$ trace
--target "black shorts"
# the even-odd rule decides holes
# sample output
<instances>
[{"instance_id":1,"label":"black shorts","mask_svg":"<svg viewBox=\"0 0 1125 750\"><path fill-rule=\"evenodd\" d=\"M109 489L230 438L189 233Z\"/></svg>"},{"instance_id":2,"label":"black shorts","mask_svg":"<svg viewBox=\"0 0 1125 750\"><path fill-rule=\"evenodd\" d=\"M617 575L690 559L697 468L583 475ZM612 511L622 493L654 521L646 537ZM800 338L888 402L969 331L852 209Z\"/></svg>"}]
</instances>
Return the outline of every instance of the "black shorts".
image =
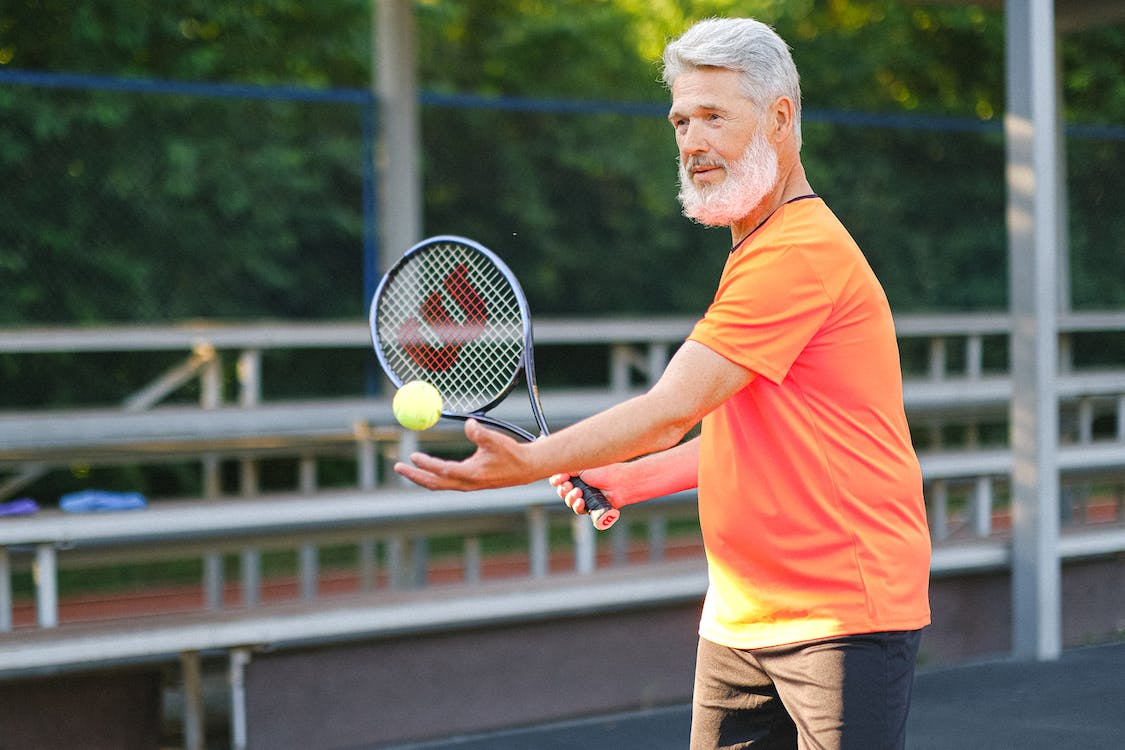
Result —
<instances>
[{"instance_id":1,"label":"black shorts","mask_svg":"<svg viewBox=\"0 0 1125 750\"><path fill-rule=\"evenodd\" d=\"M848 636L754 650L731 649L700 638L697 659L691 737L691 750L752 748L756 750L902 750L905 746L905 728L921 631L901 631Z\"/></svg>"}]
</instances>

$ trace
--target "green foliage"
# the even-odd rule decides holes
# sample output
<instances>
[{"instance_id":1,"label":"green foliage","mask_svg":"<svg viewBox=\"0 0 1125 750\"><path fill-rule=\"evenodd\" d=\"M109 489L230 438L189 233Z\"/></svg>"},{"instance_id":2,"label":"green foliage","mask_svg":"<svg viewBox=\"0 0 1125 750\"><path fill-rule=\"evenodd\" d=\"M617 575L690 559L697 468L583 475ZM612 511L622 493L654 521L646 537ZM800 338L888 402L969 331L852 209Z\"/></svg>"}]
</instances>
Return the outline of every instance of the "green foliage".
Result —
<instances>
[{"instance_id":1,"label":"green foliage","mask_svg":"<svg viewBox=\"0 0 1125 750\"><path fill-rule=\"evenodd\" d=\"M353 317L362 315L362 116L356 105L232 99L0 85L0 286L6 293L0 324L61 323L213 317ZM877 0L417 0L419 87L430 92L664 106L657 59L666 40L705 15L747 14L773 24L790 43L802 74L806 122L805 162L814 186L844 220L870 257L898 311L1002 308L1007 297L1002 136L994 133L942 132L825 123L815 116L829 110L956 117L998 122L1004 111L1003 14L976 6ZM424 108L425 230L473 235L503 254L521 276L537 313L701 312L709 300L729 241L724 230L703 230L680 217L675 198L675 149L663 117L603 112L541 112L431 105ZM371 78L372 0L156 3L152 2L21 0L0 7L0 70L70 72L145 79L365 89ZM1078 307L1117 306L1125 299L1120 139L1070 138L1072 297ZM1125 30L1101 26L1063 37L1064 93L1069 120L1113 125L1125 122Z\"/></svg>"},{"instance_id":2,"label":"green foliage","mask_svg":"<svg viewBox=\"0 0 1125 750\"><path fill-rule=\"evenodd\" d=\"M1003 138L997 134L829 125L815 123L815 109L956 117L997 123L1005 108L1003 15L979 8L868 0L786 2L703 0L692 2L550 2L456 2L419 5L422 86L430 90L496 95L665 102L656 61L664 42L699 17L743 13L773 24L791 44L800 69L807 121L804 157L813 185L846 222L877 269L897 311L1001 309L1008 301ZM674 198L674 146L660 118L595 115L553 115L487 111L461 112L435 107L426 112L427 227L434 231L461 231L481 238L509 256L539 311L699 311L709 298L727 239L724 232L700 230L679 217ZM1073 276L1075 305L1091 307L1118 305L1125 271L1121 242L1121 181L1113 175L1113 141L1094 145L1071 138ZM1102 108L1101 101L1121 96L1121 29L1105 28L1064 39L1069 86L1086 92L1068 99L1071 120L1122 122L1121 105Z\"/></svg>"},{"instance_id":3,"label":"green foliage","mask_svg":"<svg viewBox=\"0 0 1125 750\"><path fill-rule=\"evenodd\" d=\"M0 131L2 180L15 188L1 211L0 268L5 288L19 290L0 313L0 322L79 322L274 315L292 317L358 313L361 289L352 277L362 237L360 163L354 156L361 148L360 114L354 106L284 102L209 100L178 95L26 89L0 92L0 115L10 126Z\"/></svg>"},{"instance_id":4,"label":"green foliage","mask_svg":"<svg viewBox=\"0 0 1125 750\"><path fill-rule=\"evenodd\" d=\"M811 182L856 237L886 289L893 309L897 311L1001 309L1007 302L1007 252L1004 219L1003 146L999 137L919 131L888 136L886 132L836 126L807 126L805 155Z\"/></svg>"},{"instance_id":5,"label":"green foliage","mask_svg":"<svg viewBox=\"0 0 1125 750\"><path fill-rule=\"evenodd\" d=\"M357 105L211 98L187 95L9 86L0 89L0 177L7 199L0 209L0 283L10 294L0 313L0 323L76 323L135 320L173 320L196 317L341 317L362 313L362 283L356 272L362 240L362 114ZM78 4L23 2L0 11L0 47L11 68L195 81L359 86L366 80L368 10L364 2L313 4L294 2L239 4L189 3L173 15L151 4L103 1Z\"/></svg>"},{"instance_id":6,"label":"green foliage","mask_svg":"<svg viewBox=\"0 0 1125 750\"><path fill-rule=\"evenodd\" d=\"M265 0L258 2L213 2L209 0L188 0L170 4L147 0L92 0L76 3L49 0L12 0L0 10L0 62L15 69L83 73L177 80L348 87L364 87L368 81L369 9L368 0L334 0L330 3L311 3L300 0Z\"/></svg>"},{"instance_id":7,"label":"green foliage","mask_svg":"<svg viewBox=\"0 0 1125 750\"><path fill-rule=\"evenodd\" d=\"M675 198L675 146L661 111L668 98L659 81L661 48L693 21L711 15L751 15L774 25L791 46L802 76L806 167L811 181L865 249L897 312L997 309L1007 305L1004 145L998 126L1005 108L1003 16L972 5L894 0L415 0L420 89L490 98L651 104L654 114L628 114L597 107L565 112L429 105L422 109L426 233L464 233L494 248L515 268L537 314L701 313L711 298L730 241L727 231L702 229L681 217ZM362 115L359 105L13 85L0 83L0 326L224 318L360 318L367 304L362 295ZM373 0L156 1L152 0L8 0L0 5L0 71L38 71L153 80L365 90L371 85ZM1125 302L1125 141L1088 133L1068 138L1070 277L1075 308L1120 308ZM0 408L114 404L176 362L177 356L115 354L0 356ZM1125 28L1094 27L1062 38L1063 101L1068 121L1120 127L1125 121ZM360 391L371 360L351 351L326 353L313 364L281 352L268 356L268 399ZM56 470L36 485L41 499L91 485L143 490L156 496L198 493L194 467ZM962 118L996 126L987 132L879 127L827 121L819 115L833 111ZM548 386L587 351L548 354L539 371ZM1075 347L1085 362L1120 356L1122 342L1095 339ZM326 461L321 481L351 483L356 470L350 461ZM294 467L269 466L262 480L292 486Z\"/></svg>"}]
</instances>

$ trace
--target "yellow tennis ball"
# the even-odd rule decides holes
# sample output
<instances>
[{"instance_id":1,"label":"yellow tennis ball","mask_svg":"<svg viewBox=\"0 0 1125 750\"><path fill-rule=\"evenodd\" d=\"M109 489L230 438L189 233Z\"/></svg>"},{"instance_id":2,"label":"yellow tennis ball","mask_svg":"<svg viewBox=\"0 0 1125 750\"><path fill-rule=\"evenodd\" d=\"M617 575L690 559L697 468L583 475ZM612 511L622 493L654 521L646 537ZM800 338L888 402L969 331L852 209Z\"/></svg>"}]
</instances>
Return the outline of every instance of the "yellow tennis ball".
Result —
<instances>
[{"instance_id":1,"label":"yellow tennis ball","mask_svg":"<svg viewBox=\"0 0 1125 750\"><path fill-rule=\"evenodd\" d=\"M396 392L392 402L393 413L398 422L405 428L418 431L430 428L439 421L443 404L443 399L439 391L429 383L419 379L405 384Z\"/></svg>"}]
</instances>

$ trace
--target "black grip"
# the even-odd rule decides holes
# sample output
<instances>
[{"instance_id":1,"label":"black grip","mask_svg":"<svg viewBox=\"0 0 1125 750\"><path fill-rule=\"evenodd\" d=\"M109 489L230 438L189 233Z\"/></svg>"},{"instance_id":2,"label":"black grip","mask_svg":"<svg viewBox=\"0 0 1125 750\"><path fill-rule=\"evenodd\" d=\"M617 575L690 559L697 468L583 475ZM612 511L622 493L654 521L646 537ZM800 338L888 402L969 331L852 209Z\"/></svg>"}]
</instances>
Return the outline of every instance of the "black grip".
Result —
<instances>
[{"instance_id":1,"label":"black grip","mask_svg":"<svg viewBox=\"0 0 1125 750\"><path fill-rule=\"evenodd\" d=\"M573 486L581 490L586 510L595 528L599 530L609 529L618 519L620 515L620 510L612 506L599 489L588 484L577 476L571 476L570 481Z\"/></svg>"}]
</instances>

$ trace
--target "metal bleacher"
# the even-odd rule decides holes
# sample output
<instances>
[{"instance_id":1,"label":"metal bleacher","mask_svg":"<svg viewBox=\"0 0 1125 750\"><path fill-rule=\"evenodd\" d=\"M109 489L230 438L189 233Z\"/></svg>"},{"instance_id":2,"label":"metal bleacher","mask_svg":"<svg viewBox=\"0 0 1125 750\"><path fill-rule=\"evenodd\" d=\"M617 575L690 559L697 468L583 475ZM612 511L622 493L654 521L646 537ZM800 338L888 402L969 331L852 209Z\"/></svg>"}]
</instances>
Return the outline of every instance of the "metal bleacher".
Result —
<instances>
[{"instance_id":1,"label":"metal bleacher","mask_svg":"<svg viewBox=\"0 0 1125 750\"><path fill-rule=\"evenodd\" d=\"M699 597L706 586L706 571L690 530L687 542L669 537L672 522L694 517L693 492L629 508L615 531L596 538L588 524L571 519L546 485L472 494L425 493L394 481L387 465L419 445L444 450L464 446L457 424L411 434L395 426L386 396L358 394L299 400L262 400L263 352L368 348L367 326L351 322L6 330L0 337L0 355L21 356L49 353L182 352L183 360L152 382L122 396L120 408L25 409L0 413L0 501L13 497L55 468L73 465L189 463L200 467L200 498L155 498L143 511L77 515L46 508L32 517L0 519L0 678L136 660L180 660L184 677L187 746L200 734L199 653L221 651L230 654L232 686L254 647L343 640ZM902 317L895 321L902 344L924 352L921 365L906 373L905 402L921 457L935 546L934 575L1009 566L1010 541L996 524L1004 516L1011 459L1006 443L989 437L1006 423L1012 383L990 347L1005 346L1011 320L1001 313ZM1060 317L1058 396L1062 429L1058 456L1070 522L1059 542L1060 559L1125 552L1125 365L1085 369L1070 356L1075 336L1125 333L1125 313L1071 313ZM655 379L694 321L688 318L543 321L536 322L536 347L594 346L605 352L606 378L597 387L544 389L545 412L555 427L570 423L637 392ZM190 610L121 621L69 622L60 615L58 572L62 568L191 558L203 561L202 601ZM318 550L341 542L358 545L357 589L345 597L322 590ZM262 553L278 549L297 551L296 595L281 603L264 601ZM481 538L506 533L523 539L519 573L496 581L483 573L489 563ZM457 574L441 584L427 580L428 541L456 538ZM298 462L296 486L281 492L260 488L257 462L277 456ZM323 487L317 472L319 457L342 457L356 466L353 487ZM12 580L30 568L35 570L34 622L19 621ZM232 743L245 739L245 718L236 689L231 703ZM223 493L220 464L234 460L240 465L238 491ZM238 600L232 606L222 560L236 556ZM187 384L198 385L198 403L164 403ZM526 408L517 396L501 407L506 417L527 422ZM223 394L224 363L234 364L238 392ZM564 545L556 541L560 527L572 528ZM681 542L692 549L687 555L672 554Z\"/></svg>"}]
</instances>

